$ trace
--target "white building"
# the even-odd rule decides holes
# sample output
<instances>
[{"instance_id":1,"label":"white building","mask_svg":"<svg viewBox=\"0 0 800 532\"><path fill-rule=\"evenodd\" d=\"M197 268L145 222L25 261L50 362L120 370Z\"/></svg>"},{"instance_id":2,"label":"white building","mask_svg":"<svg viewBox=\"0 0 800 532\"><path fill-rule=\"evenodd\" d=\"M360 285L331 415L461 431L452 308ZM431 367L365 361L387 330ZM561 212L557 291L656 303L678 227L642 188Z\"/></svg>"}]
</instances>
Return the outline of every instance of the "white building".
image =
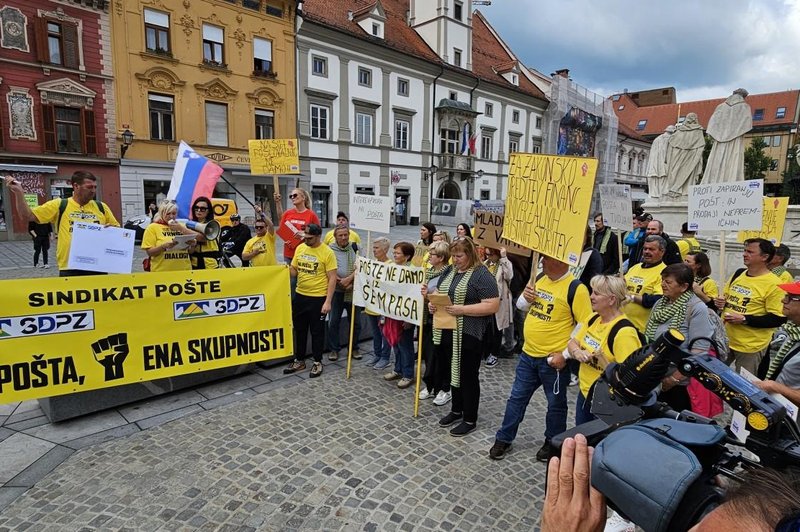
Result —
<instances>
[{"instance_id":1,"label":"white building","mask_svg":"<svg viewBox=\"0 0 800 532\"><path fill-rule=\"evenodd\" d=\"M507 186L508 156L511 151L538 152L542 145L542 119L548 103L544 93L523 73L525 69L479 11L472 11L472 0L379 0L365 4L350 1L306 0L303 4L297 37L298 55L298 114L302 173L310 177L314 207L324 224L330 225L337 210L347 210L351 193L372 193L394 198L397 222L415 224L428 220L433 207L430 198L502 200ZM473 138L474 154L469 154L469 138Z\"/></svg>"}]
</instances>

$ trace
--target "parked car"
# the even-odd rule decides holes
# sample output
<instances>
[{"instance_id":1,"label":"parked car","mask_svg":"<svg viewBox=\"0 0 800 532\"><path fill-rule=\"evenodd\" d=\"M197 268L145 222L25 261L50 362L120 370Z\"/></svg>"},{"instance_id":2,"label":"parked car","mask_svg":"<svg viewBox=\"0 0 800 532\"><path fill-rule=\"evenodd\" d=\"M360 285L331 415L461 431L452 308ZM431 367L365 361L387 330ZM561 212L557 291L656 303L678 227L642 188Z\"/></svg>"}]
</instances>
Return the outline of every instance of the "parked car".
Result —
<instances>
[{"instance_id":1,"label":"parked car","mask_svg":"<svg viewBox=\"0 0 800 532\"><path fill-rule=\"evenodd\" d=\"M145 215L141 215L128 220L123 224L123 228L135 231L135 243L140 245L146 228L151 222L150 218Z\"/></svg>"}]
</instances>

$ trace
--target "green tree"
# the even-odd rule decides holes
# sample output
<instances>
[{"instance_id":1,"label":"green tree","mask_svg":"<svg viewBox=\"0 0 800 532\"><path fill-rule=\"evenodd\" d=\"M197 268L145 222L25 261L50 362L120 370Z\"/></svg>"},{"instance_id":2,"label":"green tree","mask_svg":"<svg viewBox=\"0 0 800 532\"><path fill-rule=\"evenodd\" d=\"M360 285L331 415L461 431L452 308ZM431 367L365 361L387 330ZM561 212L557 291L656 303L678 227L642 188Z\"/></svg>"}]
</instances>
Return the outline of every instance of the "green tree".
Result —
<instances>
[{"instance_id":1,"label":"green tree","mask_svg":"<svg viewBox=\"0 0 800 532\"><path fill-rule=\"evenodd\" d=\"M751 146L745 149L744 158L744 166L745 180L762 179L766 176L766 172L769 168L772 159L768 155L764 153L764 149L767 145L763 138L757 137L752 139Z\"/></svg>"},{"instance_id":2,"label":"green tree","mask_svg":"<svg viewBox=\"0 0 800 532\"><path fill-rule=\"evenodd\" d=\"M789 204L794 205L800 204L800 164L798 164L797 156L798 152L797 147L791 149L786 170L782 172L783 184L783 195L789 197Z\"/></svg>"}]
</instances>

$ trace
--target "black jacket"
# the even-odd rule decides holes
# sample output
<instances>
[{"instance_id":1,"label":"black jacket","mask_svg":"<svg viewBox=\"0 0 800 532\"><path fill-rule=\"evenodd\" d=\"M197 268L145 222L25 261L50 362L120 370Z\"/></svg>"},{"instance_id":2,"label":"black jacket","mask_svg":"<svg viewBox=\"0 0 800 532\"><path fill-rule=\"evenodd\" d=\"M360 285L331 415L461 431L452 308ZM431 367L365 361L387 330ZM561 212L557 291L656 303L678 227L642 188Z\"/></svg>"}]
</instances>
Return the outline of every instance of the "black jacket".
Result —
<instances>
[{"instance_id":1,"label":"black jacket","mask_svg":"<svg viewBox=\"0 0 800 532\"><path fill-rule=\"evenodd\" d=\"M603 239L607 233L610 234L605 253L600 253L603 264L602 274L611 275L618 273L620 267L619 260L618 242L616 234L612 232L609 227L604 227L603 231L595 231L593 238L593 247L599 251L601 248Z\"/></svg>"}]
</instances>

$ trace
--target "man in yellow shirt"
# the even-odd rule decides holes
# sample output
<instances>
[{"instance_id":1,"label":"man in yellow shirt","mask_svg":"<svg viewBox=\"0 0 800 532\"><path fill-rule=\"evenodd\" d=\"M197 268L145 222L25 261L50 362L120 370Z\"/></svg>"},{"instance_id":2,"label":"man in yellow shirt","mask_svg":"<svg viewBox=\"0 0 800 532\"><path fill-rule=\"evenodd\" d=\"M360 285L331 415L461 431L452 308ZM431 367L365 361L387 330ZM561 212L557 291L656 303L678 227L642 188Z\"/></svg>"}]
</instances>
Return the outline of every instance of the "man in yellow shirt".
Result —
<instances>
[{"instance_id":1,"label":"man in yellow shirt","mask_svg":"<svg viewBox=\"0 0 800 532\"><path fill-rule=\"evenodd\" d=\"M685 260L687 254L702 251L699 241L695 238L696 232L688 230L688 222L684 222L681 227L681 233L682 237L677 243L680 253L681 259Z\"/></svg>"},{"instance_id":2,"label":"man in yellow shirt","mask_svg":"<svg viewBox=\"0 0 800 532\"><path fill-rule=\"evenodd\" d=\"M513 385L506 407L503 421L489 454L492 459L502 459L511 447L533 393L541 386L544 390L548 404L546 418L545 441L535 457L540 461L547 461L551 453L550 439L566 430L567 407L567 390L570 377L569 371L563 370L564 362L562 357L560 368L553 364L554 357L561 354L568 342L572 331L577 323L586 319L592 313L588 289L570 273L568 265L545 255L542 259L542 273L536 279L535 291L528 283L517 303L518 308L527 308L527 314L524 324L524 347L517 366Z\"/></svg>"},{"instance_id":3,"label":"man in yellow shirt","mask_svg":"<svg viewBox=\"0 0 800 532\"><path fill-rule=\"evenodd\" d=\"M715 299L716 307L722 310L722 316L729 339L730 355L727 361L729 365L735 364L737 373L742 367L755 375L775 329L785 323L786 319L782 312L783 307L782 300L784 293L778 286L780 279L771 272L768 265L775 253L775 246L769 241L762 238L754 238L744 241L743 262L746 268L736 271L724 287L723 296Z\"/></svg>"},{"instance_id":4,"label":"man in yellow shirt","mask_svg":"<svg viewBox=\"0 0 800 532\"><path fill-rule=\"evenodd\" d=\"M342 226L349 227L349 217L342 211L337 212L336 227L340 227ZM335 239L334 233L336 228L328 231L324 237L322 243L329 246L334 243ZM349 242L356 244L357 247L361 245L361 240L359 234L349 228Z\"/></svg>"},{"instance_id":5,"label":"man in yellow shirt","mask_svg":"<svg viewBox=\"0 0 800 532\"><path fill-rule=\"evenodd\" d=\"M67 269L72 233L72 225L76 222L91 223L118 227L120 226L107 204L95 199L97 184L97 177L87 171L76 171L71 178L73 193L72 197L65 200L56 198L32 209L24 199L25 192L19 183L9 176L6 177L6 185L14 198L19 213L29 221L54 224L58 238L57 249L57 259L60 276L98 275L98 272L72 269Z\"/></svg>"},{"instance_id":6,"label":"man in yellow shirt","mask_svg":"<svg viewBox=\"0 0 800 532\"><path fill-rule=\"evenodd\" d=\"M645 238L642 254L642 262L631 267L625 275L625 279L628 292L628 302L623 308L625 315L641 333L643 333L652 308L663 295L661 284L661 273L666 266L662 261L667 244L663 238L657 235L650 235Z\"/></svg>"},{"instance_id":7,"label":"man in yellow shirt","mask_svg":"<svg viewBox=\"0 0 800 532\"><path fill-rule=\"evenodd\" d=\"M305 369L306 346L309 330L311 334L312 352L314 360L310 374L311 378L319 377L323 370L322 359L325 342L325 317L331 310L331 304L337 281L337 260L330 247L322 245L321 240L322 230L318 224L307 224L304 234L304 243L298 246L291 263L290 274L297 279L296 294L292 304L292 314L294 327L295 355L293 362L284 370L284 374L291 374Z\"/></svg>"},{"instance_id":8,"label":"man in yellow shirt","mask_svg":"<svg viewBox=\"0 0 800 532\"><path fill-rule=\"evenodd\" d=\"M264 215L261 219L257 219L254 226L256 231L256 236L248 240L242 253L242 259L249 262L250 266L255 267L277 265L275 253L275 233L274 226L271 221Z\"/></svg>"}]
</instances>

